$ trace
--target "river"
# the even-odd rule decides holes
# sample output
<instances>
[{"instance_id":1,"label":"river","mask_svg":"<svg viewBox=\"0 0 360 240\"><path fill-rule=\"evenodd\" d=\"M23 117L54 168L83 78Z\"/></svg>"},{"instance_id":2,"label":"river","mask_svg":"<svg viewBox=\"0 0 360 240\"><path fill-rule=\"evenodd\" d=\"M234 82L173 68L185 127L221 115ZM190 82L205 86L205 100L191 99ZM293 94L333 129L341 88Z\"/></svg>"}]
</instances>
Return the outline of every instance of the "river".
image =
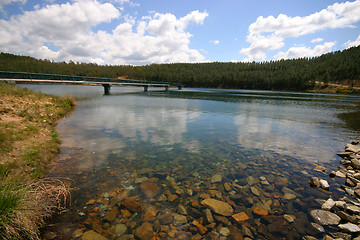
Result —
<instances>
[{"instance_id":1,"label":"river","mask_svg":"<svg viewBox=\"0 0 360 240\"><path fill-rule=\"evenodd\" d=\"M335 152L344 151L344 145L359 138L360 121L351 121L359 107L360 96L350 95L241 90L205 89L188 89L165 92L160 89L151 89L144 93L142 88L124 87L111 87L111 95L103 95L103 88L91 86L47 85L22 85L30 89L49 94L75 97L77 102L76 110L68 117L61 120L57 127L62 142L61 153L52 162L48 176L62 179L72 190L72 199L69 211L54 218L52 225L45 229L43 238L75 239L101 235L109 239L146 239L153 236L163 239L231 239L241 236L261 239L292 236L296 240L306 235L321 236L311 224L310 210L320 206L316 199L326 199L331 195L339 196L343 194L338 188L341 181L328 178L328 173L340 164ZM311 188L308 183L311 176L319 176L326 179L334 185L329 192ZM222 213L207 204L205 199L215 199L232 207L231 214ZM325 174L314 171L316 164L326 167ZM282 226L278 226L279 217L291 216L292 221L287 218ZM235 218L246 215L245 220Z\"/></svg>"}]
</instances>

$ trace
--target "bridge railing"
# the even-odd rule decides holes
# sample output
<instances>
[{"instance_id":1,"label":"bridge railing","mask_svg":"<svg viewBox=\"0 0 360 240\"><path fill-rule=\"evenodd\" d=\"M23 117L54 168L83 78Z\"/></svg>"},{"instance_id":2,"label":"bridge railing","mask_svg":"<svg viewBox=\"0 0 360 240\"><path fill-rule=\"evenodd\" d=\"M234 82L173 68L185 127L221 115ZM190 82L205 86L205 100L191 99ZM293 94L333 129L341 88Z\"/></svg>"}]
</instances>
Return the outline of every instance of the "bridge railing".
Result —
<instances>
[{"instance_id":1,"label":"bridge railing","mask_svg":"<svg viewBox=\"0 0 360 240\"><path fill-rule=\"evenodd\" d=\"M33 73L21 72L16 72L0 71L0 79L20 79L41 80L45 80L68 81L90 82L105 83L122 83L133 84L156 85L165 85L182 88L182 84L177 83L165 82L150 81L134 80L125 79L105 78L96 77L80 76L65 75L53 74Z\"/></svg>"}]
</instances>

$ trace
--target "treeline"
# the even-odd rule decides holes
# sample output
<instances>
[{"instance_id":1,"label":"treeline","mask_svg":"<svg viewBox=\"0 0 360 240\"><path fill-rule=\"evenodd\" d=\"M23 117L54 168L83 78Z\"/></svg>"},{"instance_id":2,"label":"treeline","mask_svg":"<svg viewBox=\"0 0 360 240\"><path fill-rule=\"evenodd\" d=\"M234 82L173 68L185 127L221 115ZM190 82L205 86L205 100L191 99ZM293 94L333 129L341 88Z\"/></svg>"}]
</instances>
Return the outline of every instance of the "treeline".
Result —
<instances>
[{"instance_id":1,"label":"treeline","mask_svg":"<svg viewBox=\"0 0 360 240\"><path fill-rule=\"evenodd\" d=\"M55 62L48 60L38 60L34 58L25 56L19 56L6 53L0 53L0 70L4 71L27 72L45 73L71 75L115 78L120 77L124 78L154 81L175 82L182 83L186 87L226 88L249 89L284 90L307 90L315 88L315 82L323 82L328 83L345 81L359 84L360 80L360 46L334 52L317 57L265 62L235 63L227 62L195 63L154 64L143 66L135 66L125 65L115 66L99 65L91 63Z\"/></svg>"}]
</instances>

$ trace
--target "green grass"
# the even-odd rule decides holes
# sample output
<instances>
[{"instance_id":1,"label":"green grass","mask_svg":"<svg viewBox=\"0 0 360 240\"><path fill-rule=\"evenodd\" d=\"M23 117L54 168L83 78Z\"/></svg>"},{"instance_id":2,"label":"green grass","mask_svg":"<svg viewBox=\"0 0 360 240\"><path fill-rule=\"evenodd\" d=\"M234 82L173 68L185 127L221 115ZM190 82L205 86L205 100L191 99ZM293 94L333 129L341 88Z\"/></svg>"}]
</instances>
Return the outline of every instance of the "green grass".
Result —
<instances>
[{"instance_id":1,"label":"green grass","mask_svg":"<svg viewBox=\"0 0 360 240\"><path fill-rule=\"evenodd\" d=\"M6 180L1 183L0 188L0 237L3 239L18 239L27 232L25 229L20 229L15 225L17 225L16 220L16 213L21 209L20 205L25 193L26 193L26 188L22 187L18 184L13 181Z\"/></svg>"},{"instance_id":2,"label":"green grass","mask_svg":"<svg viewBox=\"0 0 360 240\"><path fill-rule=\"evenodd\" d=\"M68 191L61 183L42 179L49 163L60 150L60 140L55 128L57 120L69 114L74 106L73 100L66 98L60 98L32 92L26 89L0 82L0 115L9 116L9 122L0 122L0 216L0 239L40 239L38 228L44 224L44 217L49 217L53 211L57 209L59 201L66 198Z\"/></svg>"}]
</instances>

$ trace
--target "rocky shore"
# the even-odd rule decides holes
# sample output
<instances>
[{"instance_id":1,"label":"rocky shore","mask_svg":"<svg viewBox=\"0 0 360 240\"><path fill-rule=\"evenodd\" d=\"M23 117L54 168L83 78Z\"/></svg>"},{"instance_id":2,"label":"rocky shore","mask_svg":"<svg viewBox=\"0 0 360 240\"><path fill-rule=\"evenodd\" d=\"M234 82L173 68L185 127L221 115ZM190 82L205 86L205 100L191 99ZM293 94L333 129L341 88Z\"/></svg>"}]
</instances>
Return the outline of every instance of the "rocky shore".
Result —
<instances>
[{"instance_id":1,"label":"rocky shore","mask_svg":"<svg viewBox=\"0 0 360 240\"><path fill-rule=\"evenodd\" d=\"M332 231L337 230L337 232L331 232L323 238L326 239L342 239L349 240L353 239L360 240L360 169L360 140L346 145L345 152L337 153L343 160L340 161L342 165L338 166L338 171L333 171L328 175L332 178L340 178L345 180L340 186L345 193L344 196L338 199L329 198L326 200L317 200L322 203L321 209L310 210L311 217L317 222L315 223L311 223L321 231L326 233L327 232L325 228L331 229ZM326 180L318 177L312 177L310 181L310 186L321 188L327 190L331 187ZM303 238L307 240L318 239L312 236L306 236ZM319 168L319 171L324 170Z\"/></svg>"},{"instance_id":2,"label":"rocky shore","mask_svg":"<svg viewBox=\"0 0 360 240\"><path fill-rule=\"evenodd\" d=\"M338 171L327 173L324 167L304 162L300 160L257 149L252 152L243 153L239 147L235 153L226 155L206 149L209 154L205 157L201 155L166 155L163 160L150 154L143 155L143 158L119 154L112 156L114 160L109 166L95 171L77 171L73 178L77 182L72 184L81 190L72 193L77 206L57 223L44 234L43 239L79 239L83 240L96 239L144 240L151 239L246 239L356 239L359 233L357 224L360 217L360 204L357 200L360 190L357 190L360 168L358 168L360 143L356 142L347 146L346 151L338 155L344 158ZM75 156L72 151L59 162L72 167L62 169L68 174L83 154ZM169 162L168 158L175 159ZM338 183L344 180L345 184Z\"/></svg>"}]
</instances>

